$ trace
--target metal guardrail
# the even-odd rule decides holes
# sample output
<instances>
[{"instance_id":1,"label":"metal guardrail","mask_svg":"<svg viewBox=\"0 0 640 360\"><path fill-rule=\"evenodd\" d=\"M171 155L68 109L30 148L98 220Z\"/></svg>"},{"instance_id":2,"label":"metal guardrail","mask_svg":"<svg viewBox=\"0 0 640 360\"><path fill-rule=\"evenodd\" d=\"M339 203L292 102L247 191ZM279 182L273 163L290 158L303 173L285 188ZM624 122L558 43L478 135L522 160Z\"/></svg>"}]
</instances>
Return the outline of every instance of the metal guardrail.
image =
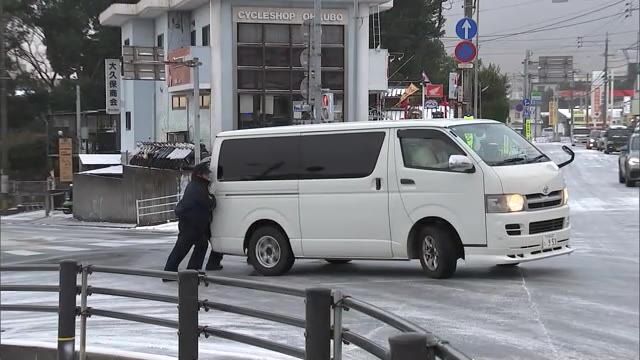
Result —
<instances>
[{"instance_id":1,"label":"metal guardrail","mask_svg":"<svg viewBox=\"0 0 640 360\"><path fill-rule=\"evenodd\" d=\"M86 265L80 265L74 261L64 261L57 265L24 265L0 266L0 271L6 272L37 271L59 271L59 285L0 285L0 291L59 292L59 306L19 304L0 304L0 311L17 311L58 313L58 360L73 360L75 355L76 317L80 316L79 360L86 360L87 317L98 316L178 329L178 351L180 360L198 359L198 345L200 334L207 338L212 336L258 347L305 360L342 360L343 345L353 345L360 348L379 359L388 360L471 360L466 355L419 326L396 315L360 300L344 295L339 291L322 288L314 288L303 290L247 280L210 276L191 270L182 271L178 273L152 270ZM304 329L305 343L304 349L272 341L199 324L198 315L200 310L208 311L212 309L278 323ZM199 286L211 284L242 288L305 299L305 319L240 306L220 303L199 299ZM178 321L90 307L87 300L93 294L97 294L178 304ZM178 296L90 286L88 277L93 273L102 273L178 280ZM390 338L388 348L352 331L343 325L343 312L351 309L399 330L400 334ZM77 306L76 297L79 293L81 305ZM78 285L78 274L82 276Z\"/></svg>"},{"instance_id":2,"label":"metal guardrail","mask_svg":"<svg viewBox=\"0 0 640 360\"><path fill-rule=\"evenodd\" d=\"M168 214L172 214L181 198L182 194L176 194L174 195L166 196L146 199L136 200L136 221L137 225L141 225L141 218L150 216ZM169 221L171 220L175 220L175 216L166 216L165 220Z\"/></svg>"}]
</instances>

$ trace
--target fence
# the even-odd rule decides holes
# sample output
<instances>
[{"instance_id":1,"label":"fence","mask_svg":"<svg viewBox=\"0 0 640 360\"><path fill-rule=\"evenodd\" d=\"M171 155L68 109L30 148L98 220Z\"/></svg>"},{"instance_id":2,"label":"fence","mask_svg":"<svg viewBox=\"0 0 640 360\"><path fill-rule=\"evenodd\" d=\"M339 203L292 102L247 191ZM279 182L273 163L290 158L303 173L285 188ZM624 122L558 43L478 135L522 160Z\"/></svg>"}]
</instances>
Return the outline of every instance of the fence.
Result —
<instances>
[{"instance_id":1,"label":"fence","mask_svg":"<svg viewBox=\"0 0 640 360\"><path fill-rule=\"evenodd\" d=\"M199 335L212 336L258 347L305 360L342 360L343 345L355 345L379 359L390 360L415 360L419 359L470 360L470 358L424 329L408 321L365 302L326 288L297 289L254 281L211 276L191 270L182 271L178 273L152 270L133 269L88 265L80 265L74 261L64 261L57 265L23 265L1 266L0 271L59 271L59 285L0 285L0 291L59 292L59 306L0 304L0 310L58 313L58 360L71 360L75 358L76 317L80 316L79 360L86 360L86 339L87 317L98 316L178 329L178 360L190 360L198 358ZM210 309L269 321L304 329L305 343L304 349L264 339L201 325L198 321L198 311ZM199 299L199 286L210 284L241 288L296 297L305 300L305 319L301 318ZM88 298L93 294L98 294L178 304L178 321L89 307ZM178 280L178 297L142 292L89 286L89 276L93 273L103 273ZM343 312L350 309L378 320L402 332L390 338L388 349L348 329L343 323ZM80 307L76 302L76 295L80 295ZM81 273L80 286L76 283Z\"/></svg>"},{"instance_id":2,"label":"fence","mask_svg":"<svg viewBox=\"0 0 640 360\"><path fill-rule=\"evenodd\" d=\"M136 224L139 225L142 223L142 218L147 217L154 217L155 222L168 221L175 220L176 218L174 213L175 207L181 198L181 194L152 198L148 199L136 200ZM154 221L144 221L145 224L153 223Z\"/></svg>"}]
</instances>

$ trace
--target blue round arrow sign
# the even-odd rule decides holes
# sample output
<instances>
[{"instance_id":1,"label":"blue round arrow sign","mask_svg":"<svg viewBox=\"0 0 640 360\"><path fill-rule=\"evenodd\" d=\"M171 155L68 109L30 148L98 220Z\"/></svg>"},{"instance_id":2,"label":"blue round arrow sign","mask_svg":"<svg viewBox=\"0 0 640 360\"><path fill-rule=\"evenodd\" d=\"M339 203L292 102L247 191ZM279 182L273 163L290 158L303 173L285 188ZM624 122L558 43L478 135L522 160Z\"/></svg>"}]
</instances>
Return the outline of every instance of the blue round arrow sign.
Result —
<instances>
[{"instance_id":1,"label":"blue round arrow sign","mask_svg":"<svg viewBox=\"0 0 640 360\"><path fill-rule=\"evenodd\" d=\"M478 27L476 22L471 18L466 17L459 20L456 25L456 33L459 38L463 40L468 40L472 39L477 35Z\"/></svg>"},{"instance_id":2,"label":"blue round arrow sign","mask_svg":"<svg viewBox=\"0 0 640 360\"><path fill-rule=\"evenodd\" d=\"M477 50L475 45L472 42L465 40L459 42L456 46L455 51L455 56L458 61L463 63L467 63L472 61L476 58L477 54Z\"/></svg>"}]
</instances>

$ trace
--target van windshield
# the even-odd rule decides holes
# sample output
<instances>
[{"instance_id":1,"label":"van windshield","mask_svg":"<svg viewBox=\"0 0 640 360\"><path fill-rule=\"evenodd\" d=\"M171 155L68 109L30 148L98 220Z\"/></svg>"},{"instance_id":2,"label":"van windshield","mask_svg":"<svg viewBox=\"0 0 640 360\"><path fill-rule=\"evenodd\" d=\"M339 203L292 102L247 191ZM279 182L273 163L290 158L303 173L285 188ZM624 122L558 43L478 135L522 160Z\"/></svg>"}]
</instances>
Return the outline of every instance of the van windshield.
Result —
<instances>
[{"instance_id":1,"label":"van windshield","mask_svg":"<svg viewBox=\"0 0 640 360\"><path fill-rule=\"evenodd\" d=\"M543 154L524 138L505 125L501 124L488 124L474 124L454 126L451 128L455 134L464 140L469 147L481 157L484 162L491 166L501 166L551 161L548 157Z\"/></svg>"}]
</instances>

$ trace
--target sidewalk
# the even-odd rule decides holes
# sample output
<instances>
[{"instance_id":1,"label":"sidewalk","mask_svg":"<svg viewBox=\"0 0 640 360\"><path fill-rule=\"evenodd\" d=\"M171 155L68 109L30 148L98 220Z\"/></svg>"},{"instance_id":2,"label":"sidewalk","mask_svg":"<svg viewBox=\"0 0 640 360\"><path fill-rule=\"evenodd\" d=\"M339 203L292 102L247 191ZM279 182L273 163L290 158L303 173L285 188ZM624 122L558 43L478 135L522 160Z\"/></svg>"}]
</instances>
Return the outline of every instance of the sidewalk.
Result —
<instances>
[{"instance_id":1,"label":"sidewalk","mask_svg":"<svg viewBox=\"0 0 640 360\"><path fill-rule=\"evenodd\" d=\"M82 227L95 227L108 228L129 229L136 228L135 224L112 223L100 222L85 222L74 219L71 214L67 215L57 211L52 211L49 217L47 217L44 210L39 211L25 212L23 213L1 217L2 223L27 223L37 225L77 226Z\"/></svg>"}]
</instances>

